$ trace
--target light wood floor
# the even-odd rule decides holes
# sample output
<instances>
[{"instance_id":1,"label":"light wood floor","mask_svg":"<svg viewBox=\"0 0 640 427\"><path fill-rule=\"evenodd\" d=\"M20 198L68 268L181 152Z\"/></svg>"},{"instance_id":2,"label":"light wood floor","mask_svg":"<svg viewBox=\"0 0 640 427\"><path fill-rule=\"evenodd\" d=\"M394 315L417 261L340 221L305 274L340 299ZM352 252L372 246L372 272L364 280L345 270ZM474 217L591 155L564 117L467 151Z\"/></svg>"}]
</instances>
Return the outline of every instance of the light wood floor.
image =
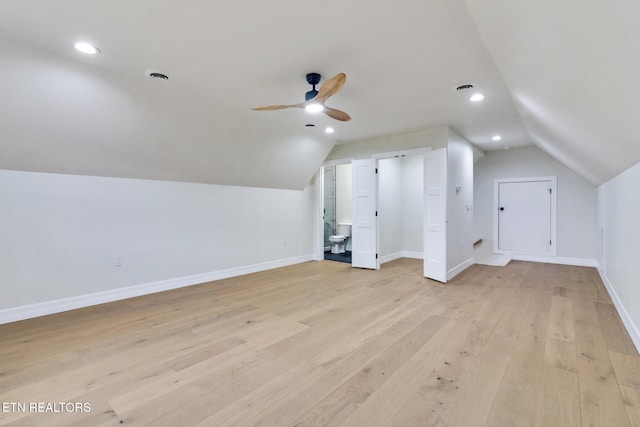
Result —
<instances>
[{"instance_id":1,"label":"light wood floor","mask_svg":"<svg viewBox=\"0 0 640 427\"><path fill-rule=\"evenodd\" d=\"M0 413L0 425L72 426L156 425L161 426L459 426L616 426L640 425L640 359L621 323L595 269L511 261L507 268L475 265L445 286L422 278L421 261L404 259L385 264L380 271L368 271L329 261L308 263L7 325L0 326L0 402L89 402L89 413Z\"/></svg>"}]
</instances>

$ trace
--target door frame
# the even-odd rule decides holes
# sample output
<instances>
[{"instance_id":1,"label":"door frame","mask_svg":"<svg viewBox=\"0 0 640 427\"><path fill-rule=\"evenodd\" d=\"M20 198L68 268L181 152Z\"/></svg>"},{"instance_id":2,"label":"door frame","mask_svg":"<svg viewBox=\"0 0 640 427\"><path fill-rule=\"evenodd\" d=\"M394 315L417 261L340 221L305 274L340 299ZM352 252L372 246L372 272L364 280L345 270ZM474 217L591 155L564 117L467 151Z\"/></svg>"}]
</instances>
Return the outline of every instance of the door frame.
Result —
<instances>
[{"instance_id":1,"label":"door frame","mask_svg":"<svg viewBox=\"0 0 640 427\"><path fill-rule=\"evenodd\" d=\"M350 158L346 159L328 161L322 164L316 175L316 205L317 207L315 215L315 231L314 246L315 248L312 259L316 261L320 261L324 260L324 177L324 168L330 166L335 166L343 164L351 164L353 159Z\"/></svg>"},{"instance_id":2,"label":"door frame","mask_svg":"<svg viewBox=\"0 0 640 427\"><path fill-rule=\"evenodd\" d=\"M426 157L433 149L430 147L423 147L421 148L409 149L386 152L376 153L372 154L371 157L376 160L376 168L378 168L379 160L394 158L416 156L421 156L424 165L422 174L423 186L426 186ZM376 235L378 252L380 249L380 221L376 221ZM425 260L426 248L423 241L422 259ZM423 237L424 235L424 230L426 226L424 219L423 220ZM376 185L376 192L379 193L379 185ZM378 263L378 270L381 265L379 256ZM376 172L376 178L379 182L379 176ZM376 194L376 200L378 201L379 194Z\"/></svg>"},{"instance_id":3,"label":"door frame","mask_svg":"<svg viewBox=\"0 0 640 427\"><path fill-rule=\"evenodd\" d=\"M557 257L557 176L544 176L540 177L506 178L494 179L493 223L493 247L494 253L503 254L516 254ZM498 234L499 230L499 185L502 183L527 182L538 182L540 181L550 181L551 191L551 243L549 252L543 253L537 253L524 251L504 250L499 248Z\"/></svg>"}]
</instances>

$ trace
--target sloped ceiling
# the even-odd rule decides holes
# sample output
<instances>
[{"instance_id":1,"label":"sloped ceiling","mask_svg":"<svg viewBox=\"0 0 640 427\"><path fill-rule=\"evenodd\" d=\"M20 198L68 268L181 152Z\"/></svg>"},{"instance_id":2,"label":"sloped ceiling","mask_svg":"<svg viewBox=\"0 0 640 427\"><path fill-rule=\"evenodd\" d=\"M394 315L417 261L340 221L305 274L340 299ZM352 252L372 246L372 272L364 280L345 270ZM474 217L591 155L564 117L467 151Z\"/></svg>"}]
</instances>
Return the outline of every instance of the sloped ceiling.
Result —
<instances>
[{"instance_id":1,"label":"sloped ceiling","mask_svg":"<svg viewBox=\"0 0 640 427\"><path fill-rule=\"evenodd\" d=\"M377 0L302 2L298 0L249 1L87 0L2 0L0 8L0 168L7 169L298 189L304 188L336 142L340 144L448 125L485 151L534 143L597 184L640 159L633 131L638 109L632 110L632 74L638 75L638 37L632 37L637 16L623 13L638 7L622 0L604 1L509 2L505 0L409 0L399 3ZM300 102L309 88L304 78L307 72L320 72L325 79L342 71L348 75L345 88L326 103L349 113L353 119L345 123L295 109L270 112L250 111L251 106ZM480 104L469 103L468 94L454 91L456 86L472 82L487 97ZM71 48L78 39L92 42L101 49L100 55L85 57ZM145 73L152 68L169 74L169 81L151 80ZM323 131L329 124L337 130L332 136ZM504 137L499 143L490 140L495 133ZM620 43L633 47L632 55ZM616 25L618 19L626 19L625 25Z\"/></svg>"},{"instance_id":2,"label":"sloped ceiling","mask_svg":"<svg viewBox=\"0 0 640 427\"><path fill-rule=\"evenodd\" d=\"M640 2L625 0L542 0L525 2L508 0L465 0L483 40L500 72L528 133L535 144L597 186L640 160L640 91L637 80L640 75Z\"/></svg>"}]
</instances>

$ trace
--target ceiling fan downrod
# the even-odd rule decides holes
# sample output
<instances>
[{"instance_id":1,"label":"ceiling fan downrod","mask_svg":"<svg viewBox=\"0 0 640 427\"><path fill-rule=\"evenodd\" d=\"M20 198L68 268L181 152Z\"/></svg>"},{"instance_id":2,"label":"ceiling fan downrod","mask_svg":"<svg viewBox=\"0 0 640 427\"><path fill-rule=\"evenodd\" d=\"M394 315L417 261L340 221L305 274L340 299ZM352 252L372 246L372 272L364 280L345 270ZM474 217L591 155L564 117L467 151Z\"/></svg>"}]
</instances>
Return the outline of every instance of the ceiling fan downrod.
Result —
<instances>
[{"instance_id":1,"label":"ceiling fan downrod","mask_svg":"<svg viewBox=\"0 0 640 427\"><path fill-rule=\"evenodd\" d=\"M312 90L309 91L305 93L305 101L309 101L317 96L318 92L316 89L316 85L320 82L321 76L319 73L309 73L306 75L306 79L309 84L312 85Z\"/></svg>"}]
</instances>

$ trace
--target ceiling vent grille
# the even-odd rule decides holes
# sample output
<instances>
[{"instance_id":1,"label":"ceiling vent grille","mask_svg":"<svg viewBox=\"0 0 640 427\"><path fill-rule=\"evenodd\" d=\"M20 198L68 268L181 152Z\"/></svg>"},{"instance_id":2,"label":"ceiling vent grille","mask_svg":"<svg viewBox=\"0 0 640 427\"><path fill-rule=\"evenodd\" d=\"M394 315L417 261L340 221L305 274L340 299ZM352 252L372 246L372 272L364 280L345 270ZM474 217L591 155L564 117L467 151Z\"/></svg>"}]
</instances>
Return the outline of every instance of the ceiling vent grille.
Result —
<instances>
[{"instance_id":1,"label":"ceiling vent grille","mask_svg":"<svg viewBox=\"0 0 640 427\"><path fill-rule=\"evenodd\" d=\"M153 79L163 80L167 80L169 79L168 75L156 70L151 70L147 71L147 73L148 76Z\"/></svg>"},{"instance_id":2,"label":"ceiling vent grille","mask_svg":"<svg viewBox=\"0 0 640 427\"><path fill-rule=\"evenodd\" d=\"M475 86L472 84L464 84L457 87L456 86L456 91L463 91L472 89Z\"/></svg>"}]
</instances>

